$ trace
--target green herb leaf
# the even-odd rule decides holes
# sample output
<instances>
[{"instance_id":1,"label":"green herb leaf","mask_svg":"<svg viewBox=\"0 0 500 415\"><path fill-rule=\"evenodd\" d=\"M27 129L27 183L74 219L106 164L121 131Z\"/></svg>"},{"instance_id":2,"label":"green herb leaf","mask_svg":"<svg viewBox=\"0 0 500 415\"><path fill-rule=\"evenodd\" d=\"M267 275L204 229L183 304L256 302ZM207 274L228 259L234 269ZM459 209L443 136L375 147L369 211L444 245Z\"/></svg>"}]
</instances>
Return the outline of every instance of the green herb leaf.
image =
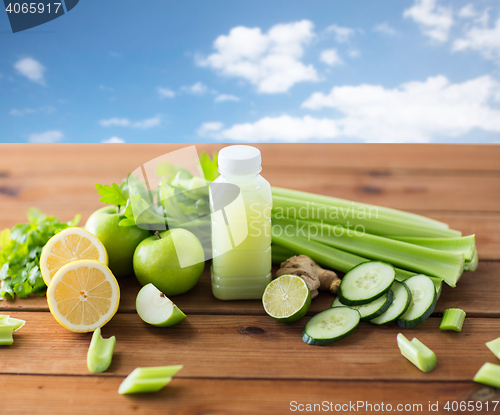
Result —
<instances>
[{"instance_id":1,"label":"green herb leaf","mask_svg":"<svg viewBox=\"0 0 500 415\"><path fill-rule=\"evenodd\" d=\"M112 186L107 185L95 184L96 189L101 196L100 200L102 203L115 205L122 206L126 205L127 201L127 195L123 192L122 188L115 183L113 183Z\"/></svg>"},{"instance_id":2,"label":"green herb leaf","mask_svg":"<svg viewBox=\"0 0 500 415\"><path fill-rule=\"evenodd\" d=\"M6 297L12 298L16 295L23 298L31 294L44 295L46 290L39 266L41 252L43 247L52 236L64 229L77 225L80 219L80 215L76 215L74 219L66 223L62 223L56 217L44 214L37 209L30 208L27 213L29 222L16 225L11 229L5 229L0 234L0 301Z\"/></svg>"}]
</instances>

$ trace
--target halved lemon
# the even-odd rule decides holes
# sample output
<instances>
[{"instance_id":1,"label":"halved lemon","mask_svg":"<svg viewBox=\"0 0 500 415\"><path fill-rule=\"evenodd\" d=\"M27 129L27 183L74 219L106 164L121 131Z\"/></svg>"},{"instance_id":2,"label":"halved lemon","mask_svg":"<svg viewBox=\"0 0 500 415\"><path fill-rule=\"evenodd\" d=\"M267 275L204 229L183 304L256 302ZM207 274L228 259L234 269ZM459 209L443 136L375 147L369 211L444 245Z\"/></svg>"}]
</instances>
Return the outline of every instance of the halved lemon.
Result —
<instances>
[{"instance_id":1,"label":"halved lemon","mask_svg":"<svg viewBox=\"0 0 500 415\"><path fill-rule=\"evenodd\" d=\"M267 314L279 321L286 323L295 322L306 314L311 304L311 296L309 288L303 279L298 276L286 274L275 279L268 284L264 292L262 300L264 308Z\"/></svg>"},{"instance_id":2,"label":"halved lemon","mask_svg":"<svg viewBox=\"0 0 500 415\"><path fill-rule=\"evenodd\" d=\"M59 269L52 279L47 291L47 298L50 311L56 320L64 327L74 332L90 332L105 325L117 311L120 297L120 289L117 281L108 267L100 262L92 260L79 260L65 265Z\"/></svg>"},{"instance_id":3,"label":"halved lemon","mask_svg":"<svg viewBox=\"0 0 500 415\"><path fill-rule=\"evenodd\" d=\"M78 227L70 227L58 233L51 238L44 247L41 254L40 264L40 268L44 281L48 287L51 280L57 271L63 266L74 261L86 259L96 260L108 266L108 255L104 246L100 240L88 231Z\"/></svg>"}]
</instances>

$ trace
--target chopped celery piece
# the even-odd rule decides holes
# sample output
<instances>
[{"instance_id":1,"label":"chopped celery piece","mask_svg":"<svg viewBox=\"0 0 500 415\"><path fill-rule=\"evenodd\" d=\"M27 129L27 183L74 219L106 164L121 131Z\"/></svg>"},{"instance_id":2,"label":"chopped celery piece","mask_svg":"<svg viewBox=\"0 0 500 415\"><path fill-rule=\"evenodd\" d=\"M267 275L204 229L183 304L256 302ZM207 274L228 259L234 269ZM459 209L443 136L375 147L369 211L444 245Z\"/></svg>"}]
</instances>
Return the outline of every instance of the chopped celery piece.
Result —
<instances>
[{"instance_id":1,"label":"chopped celery piece","mask_svg":"<svg viewBox=\"0 0 500 415\"><path fill-rule=\"evenodd\" d=\"M297 254L307 255L317 263L338 271L346 273L355 266L363 262L369 261L369 259L340 250L333 247L298 236L290 236L292 235L283 236L274 231L274 224L273 227L272 242L284 247ZM396 280L402 281L416 274L402 269L396 268Z\"/></svg>"},{"instance_id":2,"label":"chopped celery piece","mask_svg":"<svg viewBox=\"0 0 500 415\"><path fill-rule=\"evenodd\" d=\"M473 380L476 382L488 385L493 387L500 388L500 366L487 362L482 366L476 374Z\"/></svg>"},{"instance_id":3,"label":"chopped celery piece","mask_svg":"<svg viewBox=\"0 0 500 415\"><path fill-rule=\"evenodd\" d=\"M486 345L495 355L499 360L500 358L500 338L498 338L496 339L486 343Z\"/></svg>"},{"instance_id":4,"label":"chopped celery piece","mask_svg":"<svg viewBox=\"0 0 500 415\"><path fill-rule=\"evenodd\" d=\"M115 336L105 339L102 337L100 328L98 328L94 331L87 355L87 365L90 372L98 373L102 372L108 369L111 363L116 340Z\"/></svg>"},{"instance_id":5,"label":"chopped celery piece","mask_svg":"<svg viewBox=\"0 0 500 415\"><path fill-rule=\"evenodd\" d=\"M464 261L471 261L475 248L475 235L471 235L467 236L454 238L433 238L411 237L407 237L401 236L392 238L394 239L412 244L434 249L443 251L452 252L459 254L464 254Z\"/></svg>"},{"instance_id":6,"label":"chopped celery piece","mask_svg":"<svg viewBox=\"0 0 500 415\"><path fill-rule=\"evenodd\" d=\"M152 367L138 368L134 369L121 384L118 392L121 394L144 393L157 392L169 383L174 375L184 366L180 365L176 365L174 366Z\"/></svg>"},{"instance_id":7,"label":"chopped celery piece","mask_svg":"<svg viewBox=\"0 0 500 415\"><path fill-rule=\"evenodd\" d=\"M354 227L361 226L369 233L387 237L392 236L431 237L458 237L462 235L459 231L449 229L444 227L417 221L408 220L388 215L383 215L378 207L364 208L360 210L353 207L350 201L348 208L331 206L303 200L294 199L273 195L273 207L272 211L273 219L284 219L289 218L315 220L337 225L350 226Z\"/></svg>"},{"instance_id":8,"label":"chopped celery piece","mask_svg":"<svg viewBox=\"0 0 500 415\"><path fill-rule=\"evenodd\" d=\"M8 325L13 327L13 331L17 331L25 325L26 321L19 319L11 317L8 315L0 315L0 325Z\"/></svg>"},{"instance_id":9,"label":"chopped celery piece","mask_svg":"<svg viewBox=\"0 0 500 415\"><path fill-rule=\"evenodd\" d=\"M12 345L13 343L13 333L14 329L13 326L7 325L0 325L0 345Z\"/></svg>"},{"instance_id":10,"label":"chopped celery piece","mask_svg":"<svg viewBox=\"0 0 500 415\"><path fill-rule=\"evenodd\" d=\"M285 261L295 255L293 252L288 249L278 245L272 243L271 248L272 262L278 264Z\"/></svg>"},{"instance_id":11,"label":"chopped celery piece","mask_svg":"<svg viewBox=\"0 0 500 415\"><path fill-rule=\"evenodd\" d=\"M436 366L437 360L435 353L417 339L413 337L412 341L407 340L405 336L400 332L397 336L397 343L402 355L408 359L412 363L423 372L429 372Z\"/></svg>"},{"instance_id":12,"label":"chopped celery piece","mask_svg":"<svg viewBox=\"0 0 500 415\"><path fill-rule=\"evenodd\" d=\"M460 333L465 319L466 314L463 310L456 308L453 308L445 310L440 326L440 330L452 330Z\"/></svg>"},{"instance_id":13,"label":"chopped celery piece","mask_svg":"<svg viewBox=\"0 0 500 415\"><path fill-rule=\"evenodd\" d=\"M383 261L402 268L440 278L444 280L448 285L454 287L462 274L464 265L463 255L450 252L440 251L370 234L355 230L345 228L339 225L331 225L312 221L281 219L273 219L273 232L281 227L281 233L303 235L307 238L369 259Z\"/></svg>"},{"instance_id":14,"label":"chopped celery piece","mask_svg":"<svg viewBox=\"0 0 500 415\"><path fill-rule=\"evenodd\" d=\"M439 228L448 228L448 224L419 215L399 210L379 206L356 202L338 198L294 190L277 187L272 188L273 197L283 197L291 199L296 199L306 201L317 204L322 204L338 210L343 209L342 213L347 213L352 212L353 215L364 212L368 209L375 208L379 216L402 221L421 223Z\"/></svg>"}]
</instances>

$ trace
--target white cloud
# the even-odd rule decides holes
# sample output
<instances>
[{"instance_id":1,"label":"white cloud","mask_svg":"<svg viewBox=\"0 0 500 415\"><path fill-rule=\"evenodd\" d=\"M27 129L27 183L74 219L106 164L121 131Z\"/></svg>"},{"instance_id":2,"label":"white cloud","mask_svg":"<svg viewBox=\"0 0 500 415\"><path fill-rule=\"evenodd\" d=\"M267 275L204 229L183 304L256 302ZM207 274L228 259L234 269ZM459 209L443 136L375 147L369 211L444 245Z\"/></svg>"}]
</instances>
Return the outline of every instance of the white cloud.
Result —
<instances>
[{"instance_id":1,"label":"white cloud","mask_svg":"<svg viewBox=\"0 0 500 415\"><path fill-rule=\"evenodd\" d=\"M211 137L218 132L224 127L224 124L220 122L207 122L202 124L200 128L197 130L197 134L202 137Z\"/></svg>"},{"instance_id":2,"label":"white cloud","mask_svg":"<svg viewBox=\"0 0 500 415\"><path fill-rule=\"evenodd\" d=\"M219 94L214 100L214 102L218 103L219 102L233 101L236 102L240 101L240 97L239 99L237 96L225 94Z\"/></svg>"},{"instance_id":3,"label":"white cloud","mask_svg":"<svg viewBox=\"0 0 500 415\"><path fill-rule=\"evenodd\" d=\"M454 41L452 49L455 51L472 50L479 52L483 56L488 59L500 61L500 17L492 28L479 24L466 29L464 37Z\"/></svg>"},{"instance_id":4,"label":"white cloud","mask_svg":"<svg viewBox=\"0 0 500 415\"><path fill-rule=\"evenodd\" d=\"M224 76L239 78L246 80L257 87L259 93L274 93L287 92L295 83L320 80L313 65L305 65L301 60L304 53L304 47L309 44L314 37L313 25L310 21L305 20L286 24L279 24L271 27L267 33L262 33L261 28L249 28L241 26L231 29L228 35L222 35L217 38L213 45L216 52L205 58L197 57L197 65L211 68Z\"/></svg>"},{"instance_id":5,"label":"white cloud","mask_svg":"<svg viewBox=\"0 0 500 415\"><path fill-rule=\"evenodd\" d=\"M9 111L9 114L15 116L21 116L35 113L42 112L46 114L50 114L56 111L55 107L49 106L41 106L43 107L35 108L31 108L17 109L15 108Z\"/></svg>"},{"instance_id":6,"label":"white cloud","mask_svg":"<svg viewBox=\"0 0 500 415\"><path fill-rule=\"evenodd\" d=\"M327 139L332 139L339 135L338 127L335 120L327 119L319 119L308 116L301 118L292 117L287 115L277 117L266 117L261 119L254 123L237 124L223 131L223 123L205 123L198 131L199 135L220 140L231 140L247 142L263 142L271 140L288 141L294 142L307 140L312 138Z\"/></svg>"},{"instance_id":7,"label":"white cloud","mask_svg":"<svg viewBox=\"0 0 500 415\"><path fill-rule=\"evenodd\" d=\"M403 15L404 17L413 19L421 28L424 34L436 41L441 42L445 42L448 38L450 29L454 22L453 23L452 9L437 5L437 0L415 0L414 5L410 8L405 10Z\"/></svg>"},{"instance_id":8,"label":"white cloud","mask_svg":"<svg viewBox=\"0 0 500 415\"><path fill-rule=\"evenodd\" d=\"M36 60L30 57L26 57L21 59L14 64L15 69L22 75L26 77L30 80L41 85L45 85L44 74L46 68L40 63Z\"/></svg>"},{"instance_id":9,"label":"white cloud","mask_svg":"<svg viewBox=\"0 0 500 415\"><path fill-rule=\"evenodd\" d=\"M167 88L159 87L158 86L157 91L161 99L168 98L174 98L175 96L175 92Z\"/></svg>"},{"instance_id":10,"label":"white cloud","mask_svg":"<svg viewBox=\"0 0 500 415\"><path fill-rule=\"evenodd\" d=\"M118 137L115 136L108 139L102 141L102 143L124 143L126 142L122 139Z\"/></svg>"},{"instance_id":11,"label":"white cloud","mask_svg":"<svg viewBox=\"0 0 500 415\"><path fill-rule=\"evenodd\" d=\"M55 130L52 130L41 133L36 133L29 135L28 140L31 143L55 143L61 141L63 137L64 139L64 134L60 131Z\"/></svg>"},{"instance_id":12,"label":"white cloud","mask_svg":"<svg viewBox=\"0 0 500 415\"><path fill-rule=\"evenodd\" d=\"M114 126L129 127L145 129L153 127L159 125L161 122L161 116L157 116L152 118L141 120L133 122L127 118L113 118L105 120L102 120L99 122L101 126L105 127Z\"/></svg>"},{"instance_id":13,"label":"white cloud","mask_svg":"<svg viewBox=\"0 0 500 415\"><path fill-rule=\"evenodd\" d=\"M334 33L335 38L337 42L342 43L347 42L351 36L355 35L355 30L351 28L347 27L342 27L334 24L328 27L327 27L326 31Z\"/></svg>"},{"instance_id":14,"label":"white cloud","mask_svg":"<svg viewBox=\"0 0 500 415\"><path fill-rule=\"evenodd\" d=\"M343 63L342 59L341 59L336 50L337 49L328 49L330 50L325 50L321 52L320 57L320 61L321 61L330 66L335 66L342 65Z\"/></svg>"},{"instance_id":15,"label":"white cloud","mask_svg":"<svg viewBox=\"0 0 500 415\"><path fill-rule=\"evenodd\" d=\"M393 36L397 34L397 31L391 26L386 22L382 22L384 23L377 24L374 28L374 31L382 33Z\"/></svg>"},{"instance_id":16,"label":"white cloud","mask_svg":"<svg viewBox=\"0 0 500 415\"><path fill-rule=\"evenodd\" d=\"M114 89L101 84L100 86L99 84L99 89L104 90L102 91L113 92L114 90Z\"/></svg>"},{"instance_id":17,"label":"white cloud","mask_svg":"<svg viewBox=\"0 0 500 415\"><path fill-rule=\"evenodd\" d=\"M353 49L348 52L348 55L353 58L356 58L360 56L361 54L359 50Z\"/></svg>"},{"instance_id":18,"label":"white cloud","mask_svg":"<svg viewBox=\"0 0 500 415\"><path fill-rule=\"evenodd\" d=\"M472 18L476 16L477 16L477 12L475 9L474 5L471 3L468 4L460 9L458 13L458 16L462 18Z\"/></svg>"},{"instance_id":19,"label":"white cloud","mask_svg":"<svg viewBox=\"0 0 500 415\"><path fill-rule=\"evenodd\" d=\"M341 114L339 117L319 118L310 116L296 117L285 115L277 117L265 117L253 123L236 124L226 129L222 123L208 123L203 125L197 133L203 136L221 140L252 141L280 140L285 141L300 141L316 139L327 140L346 138L372 142L428 142L438 138L460 136L474 129L500 133L500 108L494 105L494 101L500 102L500 83L490 76L484 76L461 83L453 84L444 76L436 76L423 81L415 81L403 84L397 88L389 89L375 85L367 85L334 87L328 94L314 93L303 103L302 108L314 110L330 108Z\"/></svg>"},{"instance_id":20,"label":"white cloud","mask_svg":"<svg viewBox=\"0 0 500 415\"><path fill-rule=\"evenodd\" d=\"M195 95L203 95L209 91L209 89L207 86L200 82L196 82L195 84L188 86L182 86L181 89L184 92Z\"/></svg>"}]
</instances>

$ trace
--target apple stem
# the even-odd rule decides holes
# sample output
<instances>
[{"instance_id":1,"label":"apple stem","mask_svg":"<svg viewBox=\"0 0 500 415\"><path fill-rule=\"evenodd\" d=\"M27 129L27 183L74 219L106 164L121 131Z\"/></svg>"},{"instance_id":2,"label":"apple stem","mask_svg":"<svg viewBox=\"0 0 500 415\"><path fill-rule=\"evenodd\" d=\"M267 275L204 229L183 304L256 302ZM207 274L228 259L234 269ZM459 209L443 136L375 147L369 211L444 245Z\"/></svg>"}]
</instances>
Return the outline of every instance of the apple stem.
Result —
<instances>
[{"instance_id":1,"label":"apple stem","mask_svg":"<svg viewBox=\"0 0 500 415\"><path fill-rule=\"evenodd\" d=\"M161 238L159 231L157 231L153 234L156 235L160 240Z\"/></svg>"},{"instance_id":2,"label":"apple stem","mask_svg":"<svg viewBox=\"0 0 500 415\"><path fill-rule=\"evenodd\" d=\"M121 206L119 205L117 205L117 212L119 215L120 211Z\"/></svg>"}]
</instances>

